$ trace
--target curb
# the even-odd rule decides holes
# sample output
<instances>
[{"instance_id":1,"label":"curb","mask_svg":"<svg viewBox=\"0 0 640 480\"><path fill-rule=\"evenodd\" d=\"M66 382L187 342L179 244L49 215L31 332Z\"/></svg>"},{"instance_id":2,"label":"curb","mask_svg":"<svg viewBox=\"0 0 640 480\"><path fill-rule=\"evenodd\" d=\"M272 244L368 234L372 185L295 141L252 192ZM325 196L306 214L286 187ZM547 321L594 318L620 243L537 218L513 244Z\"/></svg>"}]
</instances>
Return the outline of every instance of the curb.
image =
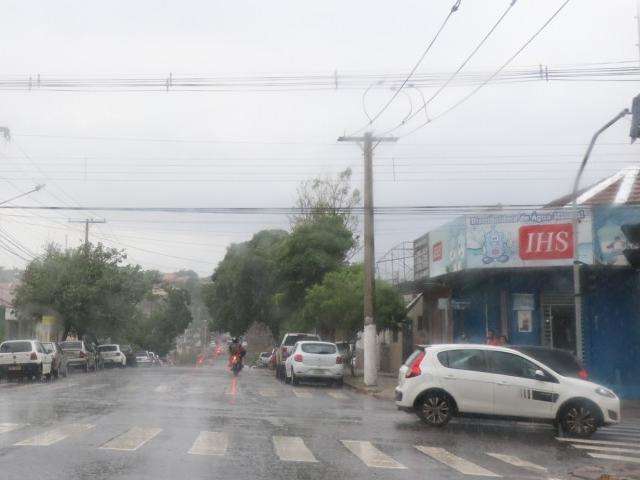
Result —
<instances>
[{"instance_id":1,"label":"curb","mask_svg":"<svg viewBox=\"0 0 640 480\"><path fill-rule=\"evenodd\" d=\"M356 392L369 395L379 400L393 400L393 398L383 395L384 391L379 389L376 387L368 387L361 385L354 384L349 381L346 378L343 383L345 386Z\"/></svg>"}]
</instances>

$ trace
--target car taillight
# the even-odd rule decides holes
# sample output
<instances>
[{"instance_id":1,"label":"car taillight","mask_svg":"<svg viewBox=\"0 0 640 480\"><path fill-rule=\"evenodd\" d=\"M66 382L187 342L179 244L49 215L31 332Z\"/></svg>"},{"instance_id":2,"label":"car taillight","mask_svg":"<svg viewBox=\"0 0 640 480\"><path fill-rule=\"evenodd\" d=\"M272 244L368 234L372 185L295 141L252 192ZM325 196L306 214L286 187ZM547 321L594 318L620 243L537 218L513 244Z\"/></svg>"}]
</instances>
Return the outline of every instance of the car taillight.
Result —
<instances>
[{"instance_id":1,"label":"car taillight","mask_svg":"<svg viewBox=\"0 0 640 480\"><path fill-rule=\"evenodd\" d=\"M411 365L409 370L406 374L405 376L406 378L410 378L418 376L422 373L420 368L420 364L424 358L425 354L423 350L414 360Z\"/></svg>"},{"instance_id":2,"label":"car taillight","mask_svg":"<svg viewBox=\"0 0 640 480\"><path fill-rule=\"evenodd\" d=\"M343 364L343 357L341 356L337 356L336 359L336 364Z\"/></svg>"},{"instance_id":3,"label":"car taillight","mask_svg":"<svg viewBox=\"0 0 640 480\"><path fill-rule=\"evenodd\" d=\"M30 356L30 360L36 360L38 359L37 354L36 352L32 352Z\"/></svg>"},{"instance_id":4,"label":"car taillight","mask_svg":"<svg viewBox=\"0 0 640 480\"><path fill-rule=\"evenodd\" d=\"M585 369L581 369L578 373L579 378L584 379L582 380L587 380L588 378L588 373Z\"/></svg>"},{"instance_id":5,"label":"car taillight","mask_svg":"<svg viewBox=\"0 0 640 480\"><path fill-rule=\"evenodd\" d=\"M82 358L86 357L85 356L85 353L82 351L79 352L79 357Z\"/></svg>"},{"instance_id":6,"label":"car taillight","mask_svg":"<svg viewBox=\"0 0 640 480\"><path fill-rule=\"evenodd\" d=\"M303 358L302 354L295 354L294 357L294 361L299 362L303 362Z\"/></svg>"}]
</instances>

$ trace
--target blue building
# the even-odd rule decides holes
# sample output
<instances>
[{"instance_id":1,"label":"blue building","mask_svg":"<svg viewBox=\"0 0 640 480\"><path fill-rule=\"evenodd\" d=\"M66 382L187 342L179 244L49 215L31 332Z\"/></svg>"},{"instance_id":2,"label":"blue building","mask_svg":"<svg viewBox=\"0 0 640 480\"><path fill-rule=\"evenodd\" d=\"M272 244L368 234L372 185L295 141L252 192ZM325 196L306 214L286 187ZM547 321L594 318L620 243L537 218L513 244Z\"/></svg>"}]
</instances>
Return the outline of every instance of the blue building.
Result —
<instances>
[{"instance_id":1,"label":"blue building","mask_svg":"<svg viewBox=\"0 0 640 480\"><path fill-rule=\"evenodd\" d=\"M416 279L422 293L421 322L423 330L414 341L433 343L455 341L484 342L489 331L506 336L511 344L543 345L572 351L582 359L591 379L609 386L625 398L640 398L640 274L627 264L623 251L628 245L620 226L640 222L640 182L637 169L626 169L579 193L578 228L573 228L573 210L569 207L570 197L562 198L537 210L500 209L462 216L416 240L414 246ZM574 257L581 263L582 305L581 327L576 326L573 268Z\"/></svg>"}]
</instances>

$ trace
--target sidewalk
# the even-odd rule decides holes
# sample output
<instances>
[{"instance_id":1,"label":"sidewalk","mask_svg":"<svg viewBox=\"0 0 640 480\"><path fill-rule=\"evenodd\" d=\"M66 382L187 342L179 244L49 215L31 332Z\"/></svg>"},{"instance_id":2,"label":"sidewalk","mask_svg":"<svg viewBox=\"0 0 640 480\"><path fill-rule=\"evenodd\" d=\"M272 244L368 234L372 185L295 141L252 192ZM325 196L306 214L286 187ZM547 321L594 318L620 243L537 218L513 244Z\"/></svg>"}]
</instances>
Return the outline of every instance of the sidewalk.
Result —
<instances>
[{"instance_id":1,"label":"sidewalk","mask_svg":"<svg viewBox=\"0 0 640 480\"><path fill-rule=\"evenodd\" d=\"M344 378L344 385L358 392L368 394L379 399L393 401L394 399L394 391L397 384L397 375L393 374L378 372L377 386L373 387L368 387L364 384L363 377L357 375L354 377L347 373Z\"/></svg>"}]
</instances>

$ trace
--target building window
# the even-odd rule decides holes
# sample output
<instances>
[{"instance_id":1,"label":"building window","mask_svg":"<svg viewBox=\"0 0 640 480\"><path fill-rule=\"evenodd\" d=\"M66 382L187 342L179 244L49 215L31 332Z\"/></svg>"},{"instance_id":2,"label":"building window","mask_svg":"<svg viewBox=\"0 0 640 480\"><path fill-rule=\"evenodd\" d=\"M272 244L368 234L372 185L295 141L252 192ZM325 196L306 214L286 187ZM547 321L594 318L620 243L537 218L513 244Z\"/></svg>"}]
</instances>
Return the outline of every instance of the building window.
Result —
<instances>
[{"instance_id":1,"label":"building window","mask_svg":"<svg viewBox=\"0 0 640 480\"><path fill-rule=\"evenodd\" d=\"M425 330L425 324L423 315L419 315L417 318L418 328L418 330Z\"/></svg>"}]
</instances>

